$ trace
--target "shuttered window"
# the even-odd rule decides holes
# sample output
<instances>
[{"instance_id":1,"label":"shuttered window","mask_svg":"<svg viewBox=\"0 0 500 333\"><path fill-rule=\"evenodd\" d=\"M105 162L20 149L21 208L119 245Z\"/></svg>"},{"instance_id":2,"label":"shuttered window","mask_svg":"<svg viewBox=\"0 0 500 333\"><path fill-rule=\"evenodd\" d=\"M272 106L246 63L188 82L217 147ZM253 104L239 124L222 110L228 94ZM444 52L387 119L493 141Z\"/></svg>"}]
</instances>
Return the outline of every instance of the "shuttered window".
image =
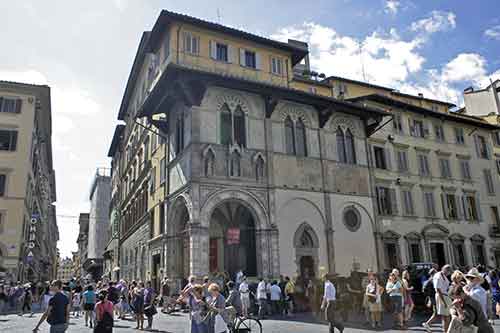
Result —
<instances>
[{"instance_id":1,"label":"shuttered window","mask_svg":"<svg viewBox=\"0 0 500 333\"><path fill-rule=\"evenodd\" d=\"M22 101L21 99L14 98L0 97L0 113L21 113Z\"/></svg>"},{"instance_id":2,"label":"shuttered window","mask_svg":"<svg viewBox=\"0 0 500 333\"><path fill-rule=\"evenodd\" d=\"M16 151L17 147L18 131L16 130L0 130L0 151Z\"/></svg>"}]
</instances>

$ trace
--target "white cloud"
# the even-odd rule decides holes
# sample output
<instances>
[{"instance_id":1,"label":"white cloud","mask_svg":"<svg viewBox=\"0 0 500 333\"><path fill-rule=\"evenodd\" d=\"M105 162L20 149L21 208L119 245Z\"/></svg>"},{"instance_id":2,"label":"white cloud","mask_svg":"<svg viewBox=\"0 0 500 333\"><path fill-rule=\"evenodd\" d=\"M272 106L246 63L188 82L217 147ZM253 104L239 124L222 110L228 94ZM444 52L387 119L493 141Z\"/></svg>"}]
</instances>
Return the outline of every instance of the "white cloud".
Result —
<instances>
[{"instance_id":1,"label":"white cloud","mask_svg":"<svg viewBox=\"0 0 500 333\"><path fill-rule=\"evenodd\" d=\"M0 80L18 82L31 84L35 84L44 85L48 84L48 81L45 75L36 70L30 69L28 70L19 71L5 70L0 70Z\"/></svg>"},{"instance_id":2,"label":"white cloud","mask_svg":"<svg viewBox=\"0 0 500 333\"><path fill-rule=\"evenodd\" d=\"M474 53L462 53L457 56L452 60L444 66L442 73L442 77L444 81L451 82L468 81L472 81L476 82L486 75L486 71L485 67L486 65L486 61L481 55Z\"/></svg>"},{"instance_id":3,"label":"white cloud","mask_svg":"<svg viewBox=\"0 0 500 333\"><path fill-rule=\"evenodd\" d=\"M411 28L412 31L430 34L440 31L445 31L454 29L456 26L456 16L453 12L436 11L432 11L430 16L412 23Z\"/></svg>"},{"instance_id":4,"label":"white cloud","mask_svg":"<svg viewBox=\"0 0 500 333\"><path fill-rule=\"evenodd\" d=\"M401 5L400 1L396 0L387 0L385 4L385 8L384 9L386 13L389 13L395 15L399 10L399 8Z\"/></svg>"},{"instance_id":5,"label":"white cloud","mask_svg":"<svg viewBox=\"0 0 500 333\"><path fill-rule=\"evenodd\" d=\"M500 25L497 25L485 30L484 34L488 37L493 39L500 40Z\"/></svg>"}]
</instances>

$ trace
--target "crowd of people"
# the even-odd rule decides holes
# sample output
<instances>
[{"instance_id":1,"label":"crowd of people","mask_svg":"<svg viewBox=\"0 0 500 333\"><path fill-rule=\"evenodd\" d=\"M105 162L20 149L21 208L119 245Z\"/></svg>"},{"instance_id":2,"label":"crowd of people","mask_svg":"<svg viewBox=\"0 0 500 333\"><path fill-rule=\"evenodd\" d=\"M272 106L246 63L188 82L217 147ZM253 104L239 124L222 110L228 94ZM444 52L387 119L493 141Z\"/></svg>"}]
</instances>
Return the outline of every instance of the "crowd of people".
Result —
<instances>
[{"instance_id":1,"label":"crowd of people","mask_svg":"<svg viewBox=\"0 0 500 333\"><path fill-rule=\"evenodd\" d=\"M65 332L71 316L84 318L84 324L96 332L112 332L115 318L135 321L137 330L152 330L154 316L158 313L157 308L167 314L177 310L189 313L192 333L218 333L227 332L235 318L252 318L264 319L271 316L292 316L302 312L310 312L319 319L326 319L330 325L330 332L344 331L344 324L352 318L357 321L364 317L366 321L365 325L374 330L383 328L384 317L391 317L394 329L407 329L409 321L415 324L413 314L417 305L421 305L418 311L426 311L431 315L421 326L430 333L432 324L441 321L443 331L448 333L493 332L491 324L500 314L500 274L495 269L487 273L481 265L466 272L455 270L448 264L439 269L435 267L415 273L394 269L386 274L377 274L369 269L366 273L354 272L347 278L332 274L327 274L321 278L291 278L282 275L277 279L270 278L248 279L241 270L232 281L227 277L190 277L180 286L166 277L159 282L156 291L151 281L91 281L75 279L64 283L58 280L48 284L11 284L0 287L0 313L17 313L21 316L28 313L32 316L35 307L40 308L44 313L33 331L37 331L44 320L50 324L50 332Z\"/></svg>"}]
</instances>

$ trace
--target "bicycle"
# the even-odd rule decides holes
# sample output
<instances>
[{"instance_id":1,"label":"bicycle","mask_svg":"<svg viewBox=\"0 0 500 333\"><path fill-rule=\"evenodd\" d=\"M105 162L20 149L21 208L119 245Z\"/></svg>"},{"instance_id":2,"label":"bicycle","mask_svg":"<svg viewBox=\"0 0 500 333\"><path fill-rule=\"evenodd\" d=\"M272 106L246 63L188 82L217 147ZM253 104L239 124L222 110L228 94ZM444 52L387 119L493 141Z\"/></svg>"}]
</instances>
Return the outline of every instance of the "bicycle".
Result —
<instances>
[{"instance_id":1,"label":"bicycle","mask_svg":"<svg viewBox=\"0 0 500 333\"><path fill-rule=\"evenodd\" d=\"M241 333L245 332L258 333L262 333L262 325L259 319L252 317L236 316L228 327L230 333Z\"/></svg>"}]
</instances>

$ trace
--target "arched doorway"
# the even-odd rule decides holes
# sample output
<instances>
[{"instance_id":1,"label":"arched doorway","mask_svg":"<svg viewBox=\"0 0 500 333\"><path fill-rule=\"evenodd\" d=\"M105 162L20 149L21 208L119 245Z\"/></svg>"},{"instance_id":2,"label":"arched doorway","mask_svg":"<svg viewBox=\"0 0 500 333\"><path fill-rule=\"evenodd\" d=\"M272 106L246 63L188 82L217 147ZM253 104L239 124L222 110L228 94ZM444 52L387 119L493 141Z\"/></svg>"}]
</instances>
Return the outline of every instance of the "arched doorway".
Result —
<instances>
[{"instance_id":1,"label":"arched doorway","mask_svg":"<svg viewBox=\"0 0 500 333\"><path fill-rule=\"evenodd\" d=\"M307 223L303 223L296 231L294 239L294 244L296 255L296 262L298 266L297 272L303 280L308 280L314 278L316 275L318 259L319 240L313 229Z\"/></svg>"},{"instance_id":2,"label":"arched doorway","mask_svg":"<svg viewBox=\"0 0 500 333\"><path fill-rule=\"evenodd\" d=\"M256 238L255 232L256 228L256 224L252 212L244 205L238 201L232 201L231 200L222 203L215 207L210 217L209 232L209 270L211 273L220 272L227 272L233 278L240 268L246 276L257 276L258 272L257 267Z\"/></svg>"}]
</instances>

